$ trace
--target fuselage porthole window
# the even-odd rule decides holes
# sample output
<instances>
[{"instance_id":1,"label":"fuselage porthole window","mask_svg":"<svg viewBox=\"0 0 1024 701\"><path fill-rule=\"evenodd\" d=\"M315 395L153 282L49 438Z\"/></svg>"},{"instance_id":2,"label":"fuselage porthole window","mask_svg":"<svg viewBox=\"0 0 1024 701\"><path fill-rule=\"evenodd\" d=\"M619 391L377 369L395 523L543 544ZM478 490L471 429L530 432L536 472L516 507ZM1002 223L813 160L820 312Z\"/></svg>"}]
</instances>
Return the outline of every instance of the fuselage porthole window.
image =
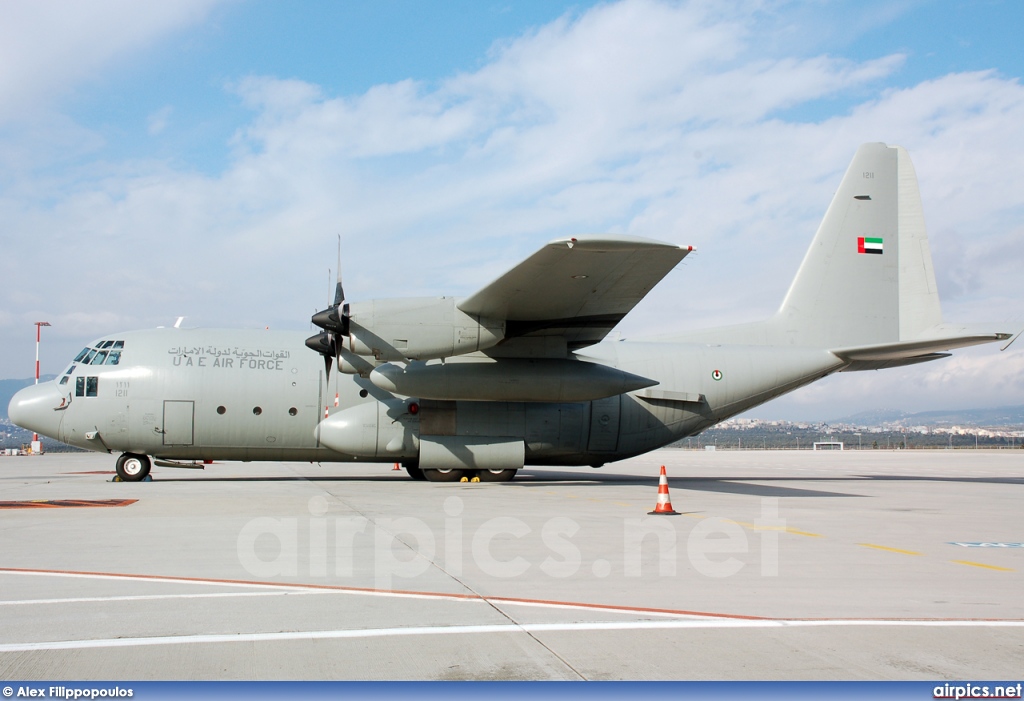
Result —
<instances>
[{"instance_id":1,"label":"fuselage porthole window","mask_svg":"<svg viewBox=\"0 0 1024 701\"><path fill-rule=\"evenodd\" d=\"M257 406L253 408L253 414L257 416L261 415L262 411L262 407Z\"/></svg>"},{"instance_id":2,"label":"fuselage porthole window","mask_svg":"<svg viewBox=\"0 0 1024 701\"><path fill-rule=\"evenodd\" d=\"M226 414L226 410L225 406L221 405L222 406L218 406L216 412L220 415Z\"/></svg>"},{"instance_id":3,"label":"fuselage porthole window","mask_svg":"<svg viewBox=\"0 0 1024 701\"><path fill-rule=\"evenodd\" d=\"M86 378L86 397L96 397L98 394L98 377L91 376Z\"/></svg>"},{"instance_id":4,"label":"fuselage porthole window","mask_svg":"<svg viewBox=\"0 0 1024 701\"><path fill-rule=\"evenodd\" d=\"M76 390L75 394L77 397L81 397L85 396L85 376L80 376L76 378Z\"/></svg>"},{"instance_id":5,"label":"fuselage porthole window","mask_svg":"<svg viewBox=\"0 0 1024 701\"><path fill-rule=\"evenodd\" d=\"M297 415L297 408L295 407L291 407L288 411L289 415L293 417Z\"/></svg>"}]
</instances>

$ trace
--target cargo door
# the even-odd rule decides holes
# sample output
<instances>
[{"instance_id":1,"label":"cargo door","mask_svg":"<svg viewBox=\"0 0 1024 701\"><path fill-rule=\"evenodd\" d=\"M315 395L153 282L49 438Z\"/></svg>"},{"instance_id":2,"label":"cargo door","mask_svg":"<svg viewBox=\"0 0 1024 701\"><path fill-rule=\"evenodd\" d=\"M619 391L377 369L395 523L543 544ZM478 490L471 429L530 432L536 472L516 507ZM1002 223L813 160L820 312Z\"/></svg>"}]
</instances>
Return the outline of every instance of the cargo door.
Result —
<instances>
[{"instance_id":1,"label":"cargo door","mask_svg":"<svg viewBox=\"0 0 1024 701\"><path fill-rule=\"evenodd\" d=\"M193 444L194 409L194 401L165 400L163 415L163 444L167 446L189 446Z\"/></svg>"},{"instance_id":2,"label":"cargo door","mask_svg":"<svg viewBox=\"0 0 1024 701\"><path fill-rule=\"evenodd\" d=\"M588 452L613 452L617 449L620 420L620 394L610 397L591 401L591 422Z\"/></svg>"}]
</instances>

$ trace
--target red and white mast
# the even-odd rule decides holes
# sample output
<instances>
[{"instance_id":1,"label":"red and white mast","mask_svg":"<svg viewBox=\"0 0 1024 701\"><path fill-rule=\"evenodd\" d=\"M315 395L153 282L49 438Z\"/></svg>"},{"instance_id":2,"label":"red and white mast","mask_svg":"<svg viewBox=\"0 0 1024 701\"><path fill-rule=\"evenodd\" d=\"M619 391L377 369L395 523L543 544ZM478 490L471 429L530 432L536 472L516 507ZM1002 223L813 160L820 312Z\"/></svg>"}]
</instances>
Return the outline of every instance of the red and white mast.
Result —
<instances>
[{"instance_id":1,"label":"red and white mast","mask_svg":"<svg viewBox=\"0 0 1024 701\"><path fill-rule=\"evenodd\" d=\"M41 336L41 328L44 326L50 327L51 323L43 321L44 322L35 322L35 326L37 327L35 360L35 384L39 384L40 374L40 367L39 352ZM38 434L34 433L33 438L34 442L39 440Z\"/></svg>"}]
</instances>

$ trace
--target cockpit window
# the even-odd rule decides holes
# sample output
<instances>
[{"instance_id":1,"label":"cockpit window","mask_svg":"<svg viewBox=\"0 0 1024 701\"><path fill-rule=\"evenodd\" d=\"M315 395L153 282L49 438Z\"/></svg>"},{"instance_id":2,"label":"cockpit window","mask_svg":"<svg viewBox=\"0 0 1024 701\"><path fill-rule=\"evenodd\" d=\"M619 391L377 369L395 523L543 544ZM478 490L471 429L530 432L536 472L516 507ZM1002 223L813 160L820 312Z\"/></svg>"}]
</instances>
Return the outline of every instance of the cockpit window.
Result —
<instances>
[{"instance_id":1,"label":"cockpit window","mask_svg":"<svg viewBox=\"0 0 1024 701\"><path fill-rule=\"evenodd\" d=\"M84 365L118 365L124 348L124 340L105 340L103 341L98 341L94 344L94 348L85 348L76 357L73 363L80 363Z\"/></svg>"}]
</instances>

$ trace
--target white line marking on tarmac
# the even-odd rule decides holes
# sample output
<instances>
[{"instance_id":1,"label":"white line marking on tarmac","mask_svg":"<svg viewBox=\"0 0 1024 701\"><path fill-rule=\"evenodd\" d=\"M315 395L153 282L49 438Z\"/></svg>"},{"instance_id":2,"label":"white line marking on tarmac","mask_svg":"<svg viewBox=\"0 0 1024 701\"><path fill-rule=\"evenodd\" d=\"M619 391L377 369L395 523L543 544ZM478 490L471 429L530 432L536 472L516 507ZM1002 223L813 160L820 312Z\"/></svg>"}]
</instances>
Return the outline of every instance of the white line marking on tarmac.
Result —
<instances>
[{"instance_id":1,"label":"white line marking on tarmac","mask_svg":"<svg viewBox=\"0 0 1024 701\"><path fill-rule=\"evenodd\" d=\"M253 597L308 595L364 594L368 592L351 592L340 590L293 589L282 591L254 592L234 592L199 594L179 594L60 598L23 600L0 600L0 606L121 602L178 599L234 598ZM499 598L490 599L495 603L505 605L566 610L594 611L592 606L526 601L506 600ZM650 611L642 614L648 616L678 618L684 614L668 612ZM607 613L617 613L635 615L637 611L627 610L618 610L612 607L601 607L600 611ZM485 599L453 599L445 598L444 601L459 601L481 603L486 603ZM706 617L694 617L702 619Z\"/></svg>"},{"instance_id":2,"label":"white line marking on tarmac","mask_svg":"<svg viewBox=\"0 0 1024 701\"><path fill-rule=\"evenodd\" d=\"M322 592L296 589L285 591L215 593L199 594L178 594L95 597L61 598L23 600L0 600L0 606L34 605L80 603L91 603L141 601L176 599L230 598L237 597L256 597L317 594Z\"/></svg>"},{"instance_id":3,"label":"white line marking on tarmac","mask_svg":"<svg viewBox=\"0 0 1024 701\"><path fill-rule=\"evenodd\" d=\"M421 599L482 601L478 598L466 595L437 593L439 594L361 589L332 588L327 586L287 583L225 581L190 578L182 578L124 574L113 574L31 571L22 571L0 570L0 574L10 574L26 576L41 576L121 581L126 580L169 584L250 588L276 590L301 591Z\"/></svg>"},{"instance_id":4,"label":"white line marking on tarmac","mask_svg":"<svg viewBox=\"0 0 1024 701\"><path fill-rule=\"evenodd\" d=\"M126 574L65 572L38 570L10 570L0 569L0 575L7 574L26 576L39 576L121 581L128 581L216 586L228 586L263 589L268 589L272 592L338 594L474 603L484 603L491 605L520 606L569 610L599 611L603 613L652 616L691 619L718 618L719 614L702 615L698 612L663 611L595 604L517 599L500 597L480 597L471 595L440 593L392 591L327 586L314 584L228 581ZM40 600L44 603L60 603L56 600Z\"/></svg>"},{"instance_id":5,"label":"white line marking on tarmac","mask_svg":"<svg viewBox=\"0 0 1024 701\"><path fill-rule=\"evenodd\" d=\"M708 619L698 620L612 622L440 626L264 633L222 634L58 641L0 644L0 653L58 650L246 642L271 642L305 640L356 639L403 636L505 633L589 632L636 630L673 630L719 628L786 628L843 626L880 627L1024 627L1024 621L981 621L959 620L952 621L888 620L756 620Z\"/></svg>"}]
</instances>

